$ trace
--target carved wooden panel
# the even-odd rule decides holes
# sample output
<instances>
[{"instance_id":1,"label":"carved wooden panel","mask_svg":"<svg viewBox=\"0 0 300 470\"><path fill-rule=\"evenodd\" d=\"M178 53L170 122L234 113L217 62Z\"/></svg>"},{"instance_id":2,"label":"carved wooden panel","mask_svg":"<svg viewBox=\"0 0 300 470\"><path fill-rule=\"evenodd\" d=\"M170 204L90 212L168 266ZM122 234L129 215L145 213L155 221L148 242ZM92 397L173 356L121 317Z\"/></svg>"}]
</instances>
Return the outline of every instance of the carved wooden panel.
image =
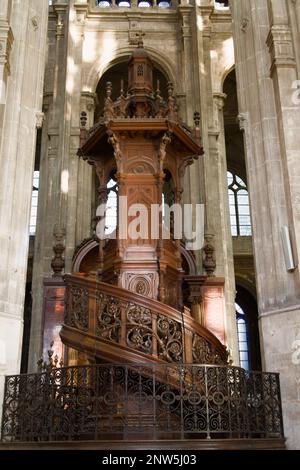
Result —
<instances>
[{"instance_id":1,"label":"carved wooden panel","mask_svg":"<svg viewBox=\"0 0 300 470\"><path fill-rule=\"evenodd\" d=\"M67 320L70 325L83 331L87 331L89 324L89 309L88 296L89 298L88 290L82 287L72 286L68 291L66 302L66 310L65 315Z\"/></svg>"},{"instance_id":2,"label":"carved wooden panel","mask_svg":"<svg viewBox=\"0 0 300 470\"><path fill-rule=\"evenodd\" d=\"M43 357L45 361L47 358L47 352L50 348L51 342L54 342L53 346L54 356L57 355L59 359L64 358L64 346L61 340L59 333L64 320L64 312L65 306L64 302L65 298L65 285L63 281L59 279L48 279L44 281L44 292L43 313L44 317L43 340Z\"/></svg>"},{"instance_id":3,"label":"carved wooden panel","mask_svg":"<svg viewBox=\"0 0 300 470\"><path fill-rule=\"evenodd\" d=\"M158 158L155 154L154 144L149 142L145 139L142 140L137 137L138 142L131 143L130 141L126 142L126 146L124 148L124 172L131 174L153 174L157 173L158 169Z\"/></svg>"},{"instance_id":4,"label":"carved wooden panel","mask_svg":"<svg viewBox=\"0 0 300 470\"><path fill-rule=\"evenodd\" d=\"M121 278L121 286L126 289L130 290L132 292L148 297L157 299L158 287L158 274L156 271L150 272L137 271L137 270L133 272L126 272L122 273Z\"/></svg>"},{"instance_id":5,"label":"carved wooden panel","mask_svg":"<svg viewBox=\"0 0 300 470\"><path fill-rule=\"evenodd\" d=\"M223 343L225 343L225 310L224 285L213 285L213 279L212 284L203 286L202 288L203 304L203 308L204 326L208 329Z\"/></svg>"}]
</instances>

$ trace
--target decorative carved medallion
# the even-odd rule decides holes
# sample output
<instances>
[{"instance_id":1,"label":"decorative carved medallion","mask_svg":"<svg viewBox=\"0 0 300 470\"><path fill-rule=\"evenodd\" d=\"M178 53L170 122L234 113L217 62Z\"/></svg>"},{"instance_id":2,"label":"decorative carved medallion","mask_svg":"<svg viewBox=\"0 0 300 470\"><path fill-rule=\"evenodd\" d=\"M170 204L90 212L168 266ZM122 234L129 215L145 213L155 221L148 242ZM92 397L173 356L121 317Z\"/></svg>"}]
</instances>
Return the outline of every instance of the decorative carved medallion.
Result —
<instances>
[{"instance_id":1,"label":"decorative carved medallion","mask_svg":"<svg viewBox=\"0 0 300 470\"><path fill-rule=\"evenodd\" d=\"M155 283L156 278L157 280L157 273L141 273L143 274L126 273L125 278L125 288L140 295L152 298L156 296Z\"/></svg>"},{"instance_id":2,"label":"decorative carved medallion","mask_svg":"<svg viewBox=\"0 0 300 470\"><path fill-rule=\"evenodd\" d=\"M128 287L131 291L135 292L140 295L149 296L151 290L151 286L149 280L144 277L140 276L136 276L131 279L131 280Z\"/></svg>"}]
</instances>

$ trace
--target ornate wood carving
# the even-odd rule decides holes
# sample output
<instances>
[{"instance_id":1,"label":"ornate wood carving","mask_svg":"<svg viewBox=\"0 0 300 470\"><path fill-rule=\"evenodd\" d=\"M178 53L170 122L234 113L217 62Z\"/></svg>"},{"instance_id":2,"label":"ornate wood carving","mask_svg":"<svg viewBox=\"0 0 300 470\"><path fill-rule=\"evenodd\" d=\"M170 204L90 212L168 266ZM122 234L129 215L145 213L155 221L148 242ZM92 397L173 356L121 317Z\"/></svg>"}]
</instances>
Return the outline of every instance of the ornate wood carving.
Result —
<instances>
[{"instance_id":1,"label":"ornate wood carving","mask_svg":"<svg viewBox=\"0 0 300 470\"><path fill-rule=\"evenodd\" d=\"M129 303L126 308L126 342L127 346L133 349L138 350L144 353L148 354L152 354L153 350L153 340L152 321L152 317L150 309L138 305L134 303Z\"/></svg>"},{"instance_id":2,"label":"ornate wood carving","mask_svg":"<svg viewBox=\"0 0 300 470\"><path fill-rule=\"evenodd\" d=\"M105 339L118 342L119 338L119 333L121 322L121 302L117 299L113 297L106 295L103 293L99 293L97 297L96 304L96 311L97 321L96 334L102 338Z\"/></svg>"},{"instance_id":3,"label":"ornate wood carving","mask_svg":"<svg viewBox=\"0 0 300 470\"><path fill-rule=\"evenodd\" d=\"M105 360L120 361L120 347L122 351L122 361L138 361L142 362L147 358L136 354L148 354L148 360L174 362L196 362L202 357L206 357L206 363L227 363L227 353L225 348L216 337L205 328L201 326L189 315L177 311L167 305L149 298L119 287L99 282L95 279L78 274L72 276L68 275L65 279L68 292L67 313L61 335L65 343L75 349L81 350L84 344L84 352L95 354ZM95 307L89 309L89 316L87 321L87 309L92 300L96 299Z\"/></svg>"},{"instance_id":4,"label":"ornate wood carving","mask_svg":"<svg viewBox=\"0 0 300 470\"><path fill-rule=\"evenodd\" d=\"M82 287L72 286L67 292L66 312L65 317L65 322L71 326L83 331L87 331L89 324L89 311L88 300L89 294L87 289Z\"/></svg>"},{"instance_id":5,"label":"ornate wood carving","mask_svg":"<svg viewBox=\"0 0 300 470\"><path fill-rule=\"evenodd\" d=\"M213 276L216 268L215 253L215 248L213 244L213 235L207 234L205 236L205 241L206 243L203 249L205 256L203 263L203 266L208 276Z\"/></svg>"},{"instance_id":6,"label":"ornate wood carving","mask_svg":"<svg viewBox=\"0 0 300 470\"><path fill-rule=\"evenodd\" d=\"M210 344L198 335L193 335L193 359L195 363L204 364L221 364L223 363L222 359L220 355L217 351L213 350Z\"/></svg>"}]
</instances>

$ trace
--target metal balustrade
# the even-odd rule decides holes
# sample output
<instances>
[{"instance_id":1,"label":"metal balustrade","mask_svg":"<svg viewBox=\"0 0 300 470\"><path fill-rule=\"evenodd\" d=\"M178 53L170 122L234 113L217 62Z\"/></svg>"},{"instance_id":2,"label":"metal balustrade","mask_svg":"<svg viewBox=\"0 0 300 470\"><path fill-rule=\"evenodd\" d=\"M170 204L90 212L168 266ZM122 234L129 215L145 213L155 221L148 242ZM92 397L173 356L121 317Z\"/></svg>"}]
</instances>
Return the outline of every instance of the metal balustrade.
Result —
<instances>
[{"instance_id":1,"label":"metal balustrade","mask_svg":"<svg viewBox=\"0 0 300 470\"><path fill-rule=\"evenodd\" d=\"M236 367L175 364L153 365L149 364L127 365L100 365L56 368L40 373L6 377L2 425L2 442L20 442L90 440L122 440L135 439L139 440L190 439L283 439L283 432L279 377L276 373L249 372Z\"/></svg>"}]
</instances>

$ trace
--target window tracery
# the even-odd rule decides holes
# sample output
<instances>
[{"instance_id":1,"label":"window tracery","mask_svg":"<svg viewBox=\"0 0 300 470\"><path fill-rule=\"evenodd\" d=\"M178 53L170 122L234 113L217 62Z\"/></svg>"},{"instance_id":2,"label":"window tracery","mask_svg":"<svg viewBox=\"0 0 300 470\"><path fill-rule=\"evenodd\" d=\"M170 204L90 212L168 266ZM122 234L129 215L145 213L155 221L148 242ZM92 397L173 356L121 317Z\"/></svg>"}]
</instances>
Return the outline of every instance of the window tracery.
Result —
<instances>
[{"instance_id":1,"label":"window tracery","mask_svg":"<svg viewBox=\"0 0 300 470\"><path fill-rule=\"evenodd\" d=\"M247 187L243 180L238 176L229 171L227 173L228 188L228 192L230 211L230 220L231 230L232 236L252 236L252 231L250 213L249 196Z\"/></svg>"}]
</instances>

